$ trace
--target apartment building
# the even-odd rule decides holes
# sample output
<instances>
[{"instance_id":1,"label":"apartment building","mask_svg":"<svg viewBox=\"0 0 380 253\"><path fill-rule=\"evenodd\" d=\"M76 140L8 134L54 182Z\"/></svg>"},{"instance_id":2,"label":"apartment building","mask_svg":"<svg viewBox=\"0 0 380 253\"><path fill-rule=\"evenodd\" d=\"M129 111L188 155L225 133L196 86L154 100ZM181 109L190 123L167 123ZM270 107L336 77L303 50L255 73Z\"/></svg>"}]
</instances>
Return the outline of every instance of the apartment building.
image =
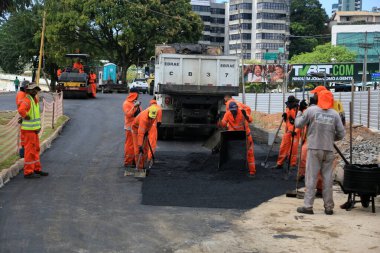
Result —
<instances>
[{"instance_id":1,"label":"apartment building","mask_svg":"<svg viewBox=\"0 0 380 253\"><path fill-rule=\"evenodd\" d=\"M225 12L229 20L226 34L230 35L225 39L228 40L228 54L233 55L240 55L243 49L243 55L245 59L256 59L262 61L266 52L279 53L279 59L270 61L268 63L283 61L287 59L288 51L288 47L287 37L289 34L290 17L289 19L290 4L290 0L230 0ZM281 53L283 48L285 48L285 52Z\"/></svg>"},{"instance_id":2,"label":"apartment building","mask_svg":"<svg viewBox=\"0 0 380 253\"><path fill-rule=\"evenodd\" d=\"M191 0L192 10L200 16L204 24L204 29L201 40L198 42L199 44L225 47L225 39L226 33L225 29L226 25L225 13L226 3L218 3L214 0Z\"/></svg>"},{"instance_id":3,"label":"apartment building","mask_svg":"<svg viewBox=\"0 0 380 253\"><path fill-rule=\"evenodd\" d=\"M362 9L362 4L363 0L339 0L338 3L336 3L332 4L332 14L333 14L337 11L361 11Z\"/></svg>"}]
</instances>

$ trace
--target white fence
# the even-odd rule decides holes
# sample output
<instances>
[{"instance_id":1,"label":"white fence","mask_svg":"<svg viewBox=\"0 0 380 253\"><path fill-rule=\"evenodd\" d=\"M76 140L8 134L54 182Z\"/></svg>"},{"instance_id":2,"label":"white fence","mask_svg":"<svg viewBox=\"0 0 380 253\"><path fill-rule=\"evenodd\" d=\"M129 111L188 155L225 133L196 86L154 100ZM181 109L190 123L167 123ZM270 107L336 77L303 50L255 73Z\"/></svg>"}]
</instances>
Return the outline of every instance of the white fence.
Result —
<instances>
[{"instance_id":1,"label":"white fence","mask_svg":"<svg viewBox=\"0 0 380 253\"><path fill-rule=\"evenodd\" d=\"M364 126L369 126L370 128L380 130L380 90L371 90L369 95L367 91L354 92L354 99L353 103L354 107L353 115L354 124L360 124ZM284 97L282 93L246 93L246 104L253 110L270 114L284 111L284 98L286 102L287 96L294 95L299 99L302 99L302 92L298 92L294 93L286 93ZM334 95L335 99L339 99L343 105L347 123L350 117L349 112L349 102L351 102L351 92L335 92ZM242 102L242 94L235 98ZM309 98L310 94L305 91L305 99Z\"/></svg>"}]
</instances>

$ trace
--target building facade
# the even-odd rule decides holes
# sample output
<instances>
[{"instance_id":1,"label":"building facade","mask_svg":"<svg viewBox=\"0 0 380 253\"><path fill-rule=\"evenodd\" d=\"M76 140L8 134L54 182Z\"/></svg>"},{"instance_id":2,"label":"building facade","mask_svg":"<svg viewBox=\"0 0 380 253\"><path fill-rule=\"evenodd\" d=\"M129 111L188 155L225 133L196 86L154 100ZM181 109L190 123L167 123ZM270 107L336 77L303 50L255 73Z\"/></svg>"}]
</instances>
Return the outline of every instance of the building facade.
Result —
<instances>
[{"instance_id":1,"label":"building facade","mask_svg":"<svg viewBox=\"0 0 380 253\"><path fill-rule=\"evenodd\" d=\"M214 0L191 0L192 10L200 16L204 24L204 29L201 40L197 43L204 45L217 46L225 47L225 43L226 29L225 31L226 23L225 15L226 3L218 3Z\"/></svg>"},{"instance_id":2,"label":"building facade","mask_svg":"<svg viewBox=\"0 0 380 253\"><path fill-rule=\"evenodd\" d=\"M367 63L379 63L380 59L380 22L379 24L347 25L334 25L332 28L332 45L339 45L344 46L353 52L357 54L356 62L363 62L365 55L365 47L367 47Z\"/></svg>"},{"instance_id":3,"label":"building facade","mask_svg":"<svg viewBox=\"0 0 380 253\"><path fill-rule=\"evenodd\" d=\"M282 62L286 59L288 54L287 41L289 34L289 22L290 0L230 0L226 13L226 20L228 16L228 25L226 34L230 35L226 38L229 49L224 51L231 55L241 55L242 51L244 59L256 59L260 61L264 61L264 53L279 53L279 59L268 62ZM284 47L285 49L284 53L281 52Z\"/></svg>"},{"instance_id":4,"label":"building facade","mask_svg":"<svg viewBox=\"0 0 380 253\"><path fill-rule=\"evenodd\" d=\"M336 3L332 4L332 13L334 13L337 11L361 11L362 9L362 1L364 0L339 0L338 3Z\"/></svg>"}]
</instances>

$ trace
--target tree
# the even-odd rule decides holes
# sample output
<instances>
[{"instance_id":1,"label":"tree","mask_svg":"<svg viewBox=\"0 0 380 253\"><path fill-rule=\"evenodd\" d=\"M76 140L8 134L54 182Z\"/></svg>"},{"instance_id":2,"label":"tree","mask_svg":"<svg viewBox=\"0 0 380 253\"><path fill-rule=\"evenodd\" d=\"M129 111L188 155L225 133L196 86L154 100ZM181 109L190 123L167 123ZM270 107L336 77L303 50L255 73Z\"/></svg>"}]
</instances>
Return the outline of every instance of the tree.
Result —
<instances>
[{"instance_id":1,"label":"tree","mask_svg":"<svg viewBox=\"0 0 380 253\"><path fill-rule=\"evenodd\" d=\"M324 34L328 34L328 29L325 24L327 23L328 17L325 11L322 6L318 0L292 0L291 3L290 26L290 34L296 36L312 36ZM323 44L327 42L326 38L319 38L317 36L309 38L295 37L291 38L290 42L290 58L294 55L306 52L310 52L318 45Z\"/></svg>"},{"instance_id":2,"label":"tree","mask_svg":"<svg viewBox=\"0 0 380 253\"><path fill-rule=\"evenodd\" d=\"M126 71L128 66L147 59L154 54L154 48L157 43L196 42L200 38L203 27L202 21L198 15L191 11L191 6L188 0L137 0L133 1L117 0L107 0L103 1L93 0L50 0L46 6L48 12L46 36L47 40L47 53L50 58L54 58L58 62L62 62L62 57L65 53L74 52L77 48L82 52L87 52L94 56L109 60L122 67ZM122 77L126 76L124 71Z\"/></svg>"},{"instance_id":3,"label":"tree","mask_svg":"<svg viewBox=\"0 0 380 253\"><path fill-rule=\"evenodd\" d=\"M27 64L31 63L33 56L38 55L39 46L39 41L34 37L40 28L41 20L37 12L39 7L35 5L33 8L11 13L7 21L0 26L0 66L5 72L12 73L21 73Z\"/></svg>"},{"instance_id":4,"label":"tree","mask_svg":"<svg viewBox=\"0 0 380 253\"><path fill-rule=\"evenodd\" d=\"M329 43L325 43L327 44L317 46L313 51L309 53L303 53L296 55L291 58L290 63L294 64L307 63L320 63L343 62L354 62L356 57L356 53L352 52L343 46L334 46Z\"/></svg>"}]
</instances>

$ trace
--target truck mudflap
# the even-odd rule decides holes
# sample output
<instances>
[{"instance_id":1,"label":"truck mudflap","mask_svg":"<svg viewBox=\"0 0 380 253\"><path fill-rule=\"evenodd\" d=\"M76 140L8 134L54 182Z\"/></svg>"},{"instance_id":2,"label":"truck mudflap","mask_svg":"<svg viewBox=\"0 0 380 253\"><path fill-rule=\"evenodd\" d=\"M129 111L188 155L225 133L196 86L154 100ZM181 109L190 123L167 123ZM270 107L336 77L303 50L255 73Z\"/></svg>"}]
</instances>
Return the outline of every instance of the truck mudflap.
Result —
<instances>
[{"instance_id":1,"label":"truck mudflap","mask_svg":"<svg viewBox=\"0 0 380 253\"><path fill-rule=\"evenodd\" d=\"M227 170L231 169L238 170L245 170L247 162L246 159L247 146L246 143L246 135L245 131L221 131L220 134L220 152L218 168L220 170Z\"/></svg>"},{"instance_id":2,"label":"truck mudflap","mask_svg":"<svg viewBox=\"0 0 380 253\"><path fill-rule=\"evenodd\" d=\"M231 95L238 95L239 93L239 87L231 86L211 86L191 85L165 84L158 84L159 94L169 94L174 95L172 94L185 95L202 95L219 96L228 94Z\"/></svg>"}]
</instances>

